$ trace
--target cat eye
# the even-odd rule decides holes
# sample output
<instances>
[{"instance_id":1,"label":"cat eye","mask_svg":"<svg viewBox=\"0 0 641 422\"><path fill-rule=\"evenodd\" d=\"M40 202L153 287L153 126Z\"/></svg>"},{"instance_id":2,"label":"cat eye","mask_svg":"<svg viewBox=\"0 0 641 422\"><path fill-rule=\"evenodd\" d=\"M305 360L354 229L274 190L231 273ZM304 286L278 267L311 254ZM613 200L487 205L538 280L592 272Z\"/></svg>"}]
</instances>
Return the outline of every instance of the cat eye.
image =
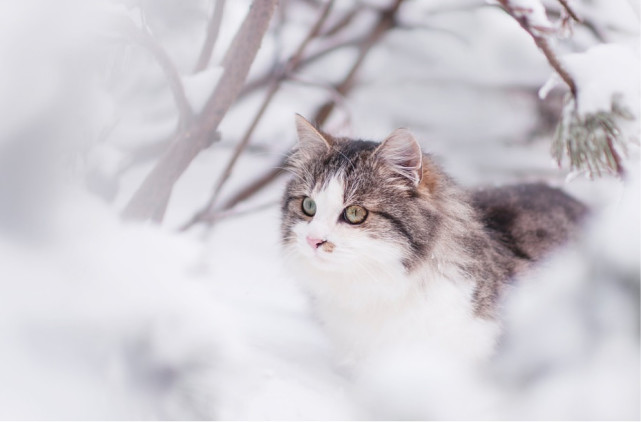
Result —
<instances>
[{"instance_id":1,"label":"cat eye","mask_svg":"<svg viewBox=\"0 0 641 422\"><path fill-rule=\"evenodd\" d=\"M305 197L302 202L302 209L303 213L311 217L315 215L316 211L316 204L314 200L309 197Z\"/></svg>"},{"instance_id":2,"label":"cat eye","mask_svg":"<svg viewBox=\"0 0 641 422\"><path fill-rule=\"evenodd\" d=\"M352 205L345 208L343 213L343 217L348 223L353 224L360 224L364 222L369 212L364 208L360 206L356 205Z\"/></svg>"}]
</instances>

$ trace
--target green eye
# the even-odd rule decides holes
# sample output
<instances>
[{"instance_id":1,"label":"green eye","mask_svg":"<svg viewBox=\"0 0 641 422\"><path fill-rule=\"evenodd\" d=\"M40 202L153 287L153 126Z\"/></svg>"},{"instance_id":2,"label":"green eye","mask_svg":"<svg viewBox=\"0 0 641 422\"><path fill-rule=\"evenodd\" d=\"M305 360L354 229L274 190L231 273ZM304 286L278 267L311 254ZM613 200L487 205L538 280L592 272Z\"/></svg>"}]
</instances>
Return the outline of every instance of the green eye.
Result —
<instances>
[{"instance_id":1,"label":"green eye","mask_svg":"<svg viewBox=\"0 0 641 422\"><path fill-rule=\"evenodd\" d=\"M314 216L316 212L316 205L314 200L309 197L305 197L303 200L302 205L302 210L306 215L310 216Z\"/></svg>"},{"instance_id":2,"label":"green eye","mask_svg":"<svg viewBox=\"0 0 641 422\"><path fill-rule=\"evenodd\" d=\"M351 224L360 224L364 222L369 212L364 208L360 206L356 205L352 205L344 209L343 216L346 221Z\"/></svg>"}]
</instances>

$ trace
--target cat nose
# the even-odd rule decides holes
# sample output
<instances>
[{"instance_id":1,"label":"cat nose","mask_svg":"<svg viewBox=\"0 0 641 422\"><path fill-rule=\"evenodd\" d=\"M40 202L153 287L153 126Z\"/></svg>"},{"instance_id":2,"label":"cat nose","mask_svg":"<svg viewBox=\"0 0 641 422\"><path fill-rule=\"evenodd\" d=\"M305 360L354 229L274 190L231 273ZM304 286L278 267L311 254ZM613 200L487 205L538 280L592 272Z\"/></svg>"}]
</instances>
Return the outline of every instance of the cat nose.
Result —
<instances>
[{"instance_id":1,"label":"cat nose","mask_svg":"<svg viewBox=\"0 0 641 422\"><path fill-rule=\"evenodd\" d=\"M326 242L326 240L324 240L307 236L306 239L308 244L314 249L316 249Z\"/></svg>"}]
</instances>

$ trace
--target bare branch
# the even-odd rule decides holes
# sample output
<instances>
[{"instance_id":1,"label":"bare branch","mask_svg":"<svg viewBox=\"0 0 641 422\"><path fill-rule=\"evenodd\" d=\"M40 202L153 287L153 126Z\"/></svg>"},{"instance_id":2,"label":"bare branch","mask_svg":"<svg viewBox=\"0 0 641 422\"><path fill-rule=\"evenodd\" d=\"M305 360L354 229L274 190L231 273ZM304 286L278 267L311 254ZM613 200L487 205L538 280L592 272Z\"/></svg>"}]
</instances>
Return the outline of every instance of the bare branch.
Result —
<instances>
[{"instance_id":1,"label":"bare branch","mask_svg":"<svg viewBox=\"0 0 641 422\"><path fill-rule=\"evenodd\" d=\"M335 91L344 97L352 88L354 84L356 75L358 71L371 49L390 28L394 27L396 14L403 0L394 0L393 4L387 9L381 12L377 23L373 29L360 47L359 55L346 76L341 83L335 87ZM330 100L319 108L316 114L315 122L319 125L323 125L336 104L335 100Z\"/></svg>"},{"instance_id":2,"label":"bare branch","mask_svg":"<svg viewBox=\"0 0 641 422\"><path fill-rule=\"evenodd\" d=\"M211 134L216 132L218 126L229 108L238 95L263 38L278 0L254 0L250 10L230 46L224 62L224 71L214 91L211 95L197 121L178 133L160 160L135 193L123 211L122 216L128 219L161 221L175 183L199 152L210 145Z\"/></svg>"},{"instance_id":3,"label":"bare branch","mask_svg":"<svg viewBox=\"0 0 641 422\"><path fill-rule=\"evenodd\" d=\"M241 141L237 144L233 154L214 189L213 193L205 207L194 216L188 223L183 226L183 230L188 228L195 223L199 221L205 216L213 211L224 185L228 179L238 159L247 146L255 129L281 84L283 78L276 78L270 87L258 111L244 135ZM322 26L326 20L335 0L330 0L322 10L315 23L289 60L282 72L286 74L297 66L307 46L319 33Z\"/></svg>"},{"instance_id":4,"label":"bare branch","mask_svg":"<svg viewBox=\"0 0 641 422\"><path fill-rule=\"evenodd\" d=\"M225 0L214 0L215 4L213 13L208 25L206 38L201 51L196 65L195 66L193 73L197 73L207 68L207 66L211 58L212 53L217 40L222 20L225 3Z\"/></svg>"},{"instance_id":5,"label":"bare branch","mask_svg":"<svg viewBox=\"0 0 641 422\"><path fill-rule=\"evenodd\" d=\"M378 21L366 39L360 46L359 54L352 67L342 82L335 87L335 91L344 97L353 86L356 73L374 44L384 35L384 33L394 27L395 23L395 17L403 0L394 0L389 8L380 12ZM225 202L220 209L224 210L231 209L239 203L247 199L267 186L277 179L282 173L287 157L274 168L269 170L261 176L256 179ZM312 120L320 126L325 122L335 107L335 101L331 100L320 106Z\"/></svg>"},{"instance_id":6,"label":"bare branch","mask_svg":"<svg viewBox=\"0 0 641 422\"><path fill-rule=\"evenodd\" d=\"M362 9L358 7L355 7L352 9L341 18L332 26L323 31L319 36L324 38L333 36L349 25Z\"/></svg>"},{"instance_id":7,"label":"bare branch","mask_svg":"<svg viewBox=\"0 0 641 422\"><path fill-rule=\"evenodd\" d=\"M560 61L552 49L545 37L540 35L530 23L527 15L517 13L516 9L511 5L509 0L498 0L504 10L517 21L520 25L533 39L538 48L543 52L548 62L561 78L568 86L573 97L576 98L577 92L576 84L568 72L563 67Z\"/></svg>"},{"instance_id":8,"label":"bare branch","mask_svg":"<svg viewBox=\"0 0 641 422\"><path fill-rule=\"evenodd\" d=\"M206 215L202 221L202 222L212 224L219 222L222 220L239 217L249 214L260 212L270 208L278 205L279 201L270 201L259 205L241 209L240 207L236 207L232 209L226 210L221 211Z\"/></svg>"},{"instance_id":9,"label":"bare branch","mask_svg":"<svg viewBox=\"0 0 641 422\"><path fill-rule=\"evenodd\" d=\"M192 120L194 115L186 96L184 88L178 72L175 66L162 46L148 32L138 29L130 20L124 19L117 22L118 30L133 42L146 49L154 58L162 70L166 77L175 102L179 112L181 126L189 124Z\"/></svg>"},{"instance_id":10,"label":"bare branch","mask_svg":"<svg viewBox=\"0 0 641 422\"><path fill-rule=\"evenodd\" d=\"M364 38L357 38L355 39L339 42L330 45L302 59L294 66L293 65L288 74L281 72L277 72L275 76L273 71L270 71L264 75L253 80L246 84L239 97L243 97L258 89L262 88L274 81L274 79L283 80L288 77L291 73L303 68L314 62L335 51L343 48L356 46L360 45L364 42Z\"/></svg>"},{"instance_id":11,"label":"bare branch","mask_svg":"<svg viewBox=\"0 0 641 422\"><path fill-rule=\"evenodd\" d=\"M568 0L558 0L559 2L571 18L575 20L575 21L579 23L583 23L583 20L580 18L578 16L574 11L569 5L567 1Z\"/></svg>"},{"instance_id":12,"label":"bare branch","mask_svg":"<svg viewBox=\"0 0 641 422\"><path fill-rule=\"evenodd\" d=\"M275 7L278 0L254 0L249 13L227 51L222 64L225 70L217 86L204 107L203 115L207 127L216 128L242 88L243 84L260 45L263 36L266 31Z\"/></svg>"},{"instance_id":13,"label":"bare branch","mask_svg":"<svg viewBox=\"0 0 641 422\"><path fill-rule=\"evenodd\" d=\"M308 65L321 58L341 48L360 45L363 41L365 37L357 37L357 38L345 41L337 41L332 43L316 52L311 53L309 56L302 58L297 62L291 65L287 73L282 70L286 68L287 63L284 63L269 70L262 76L255 79L246 84L239 97L243 97L253 92L270 84L275 80L284 80L292 73L303 67ZM317 38L327 38L339 32L359 13L364 9L360 7L355 7L349 11L332 26L317 34Z\"/></svg>"}]
</instances>

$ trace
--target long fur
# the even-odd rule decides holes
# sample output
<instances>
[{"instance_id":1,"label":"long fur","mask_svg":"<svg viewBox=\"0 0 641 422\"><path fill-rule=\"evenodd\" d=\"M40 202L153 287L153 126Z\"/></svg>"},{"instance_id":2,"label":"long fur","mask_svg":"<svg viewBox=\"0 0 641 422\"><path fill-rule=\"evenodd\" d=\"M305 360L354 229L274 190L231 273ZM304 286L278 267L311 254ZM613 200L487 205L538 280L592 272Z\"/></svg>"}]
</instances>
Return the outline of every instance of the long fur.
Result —
<instances>
[{"instance_id":1,"label":"long fur","mask_svg":"<svg viewBox=\"0 0 641 422\"><path fill-rule=\"evenodd\" d=\"M317 130L300 118L297 123L301 143L288 164L294 176L287 186L282 203L282 240L291 266L309 291L319 315L328 331L351 358L358 359L372 350L391 343L420 342L465 356L483 359L491 354L498 329L496 318L497 304L504 288L512 279L551 249L567 240L586 211L584 206L560 191L541 185L527 185L471 192L462 189L426 154L422 155L417 143L408 131L398 130L381 143L332 137ZM361 225L352 225L341 219L341 210L350 205L361 205L369 211L366 220ZM301 203L307 195L316 201L317 213L311 217L302 212ZM316 250L304 239L309 236L323 240L327 243Z\"/></svg>"}]
</instances>

